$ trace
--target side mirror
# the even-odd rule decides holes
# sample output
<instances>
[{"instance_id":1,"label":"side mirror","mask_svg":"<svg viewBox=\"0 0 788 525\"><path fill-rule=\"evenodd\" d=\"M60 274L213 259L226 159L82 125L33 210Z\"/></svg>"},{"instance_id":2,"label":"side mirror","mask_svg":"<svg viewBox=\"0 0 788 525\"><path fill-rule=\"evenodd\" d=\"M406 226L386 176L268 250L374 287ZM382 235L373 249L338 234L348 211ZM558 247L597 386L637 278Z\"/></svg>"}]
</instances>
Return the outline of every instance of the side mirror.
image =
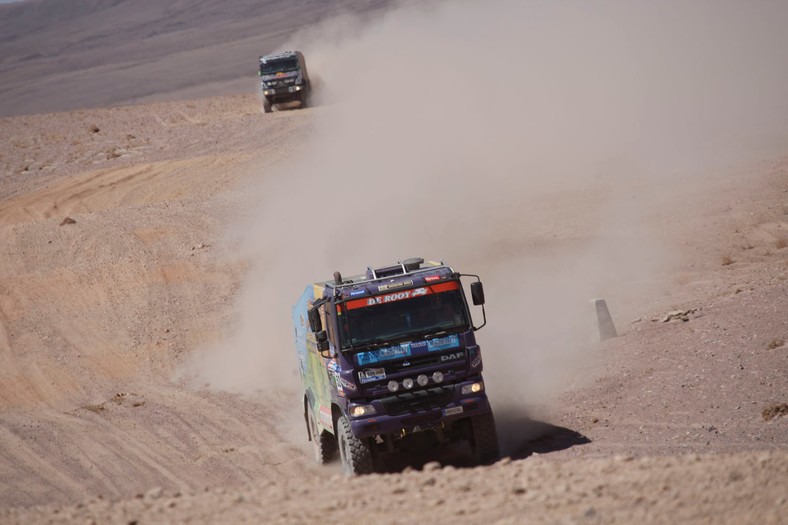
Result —
<instances>
[{"instance_id":1,"label":"side mirror","mask_svg":"<svg viewBox=\"0 0 788 525\"><path fill-rule=\"evenodd\" d=\"M322 331L322 324L319 313L318 309L313 307L308 310L308 320L311 331L316 334Z\"/></svg>"},{"instance_id":2,"label":"side mirror","mask_svg":"<svg viewBox=\"0 0 788 525\"><path fill-rule=\"evenodd\" d=\"M317 344L317 348L321 353L329 349L329 345L326 330L321 330L315 333Z\"/></svg>"},{"instance_id":3,"label":"side mirror","mask_svg":"<svg viewBox=\"0 0 788 525\"><path fill-rule=\"evenodd\" d=\"M483 286L481 282L477 281L478 282L472 282L470 286L472 298L473 305L484 305L485 301L484 291Z\"/></svg>"}]
</instances>

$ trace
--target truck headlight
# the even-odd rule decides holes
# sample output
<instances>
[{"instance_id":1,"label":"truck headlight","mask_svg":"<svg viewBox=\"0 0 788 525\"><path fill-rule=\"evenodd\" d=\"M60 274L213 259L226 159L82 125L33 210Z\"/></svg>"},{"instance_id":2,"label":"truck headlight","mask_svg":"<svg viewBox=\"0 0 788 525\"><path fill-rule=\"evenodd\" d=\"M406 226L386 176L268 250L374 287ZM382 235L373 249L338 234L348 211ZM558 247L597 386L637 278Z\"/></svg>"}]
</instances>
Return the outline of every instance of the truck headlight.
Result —
<instances>
[{"instance_id":1,"label":"truck headlight","mask_svg":"<svg viewBox=\"0 0 788 525\"><path fill-rule=\"evenodd\" d=\"M388 382L387 387L389 391L393 393L398 391L399 389L399 384L395 381L393 380Z\"/></svg>"},{"instance_id":2,"label":"truck headlight","mask_svg":"<svg viewBox=\"0 0 788 525\"><path fill-rule=\"evenodd\" d=\"M413 388L414 384L414 383L413 379L409 378L407 378L402 381L402 385L405 389L409 390Z\"/></svg>"},{"instance_id":3,"label":"truck headlight","mask_svg":"<svg viewBox=\"0 0 788 525\"><path fill-rule=\"evenodd\" d=\"M427 385L429 380L427 376L423 374L420 374L417 378L416 380L418 384L418 385L423 387Z\"/></svg>"},{"instance_id":4,"label":"truck headlight","mask_svg":"<svg viewBox=\"0 0 788 525\"><path fill-rule=\"evenodd\" d=\"M273 94L273 90L269 90L267 89L263 91L264 96L265 95L269 95Z\"/></svg>"},{"instance_id":5,"label":"truck headlight","mask_svg":"<svg viewBox=\"0 0 788 525\"><path fill-rule=\"evenodd\" d=\"M461 389L461 394L466 395L473 393L477 393L484 390L484 385L482 381L464 385L463 385Z\"/></svg>"},{"instance_id":6,"label":"truck headlight","mask_svg":"<svg viewBox=\"0 0 788 525\"><path fill-rule=\"evenodd\" d=\"M435 371L437 372L434 372L432 377L434 382L436 383L440 383L442 382L444 378L444 374L439 371Z\"/></svg>"},{"instance_id":7,"label":"truck headlight","mask_svg":"<svg viewBox=\"0 0 788 525\"><path fill-rule=\"evenodd\" d=\"M295 86L295 91L300 91L302 88L302 86Z\"/></svg>"},{"instance_id":8,"label":"truck headlight","mask_svg":"<svg viewBox=\"0 0 788 525\"><path fill-rule=\"evenodd\" d=\"M350 405L350 415L353 417L360 417L365 416L372 415L376 413L376 411L373 405Z\"/></svg>"}]
</instances>

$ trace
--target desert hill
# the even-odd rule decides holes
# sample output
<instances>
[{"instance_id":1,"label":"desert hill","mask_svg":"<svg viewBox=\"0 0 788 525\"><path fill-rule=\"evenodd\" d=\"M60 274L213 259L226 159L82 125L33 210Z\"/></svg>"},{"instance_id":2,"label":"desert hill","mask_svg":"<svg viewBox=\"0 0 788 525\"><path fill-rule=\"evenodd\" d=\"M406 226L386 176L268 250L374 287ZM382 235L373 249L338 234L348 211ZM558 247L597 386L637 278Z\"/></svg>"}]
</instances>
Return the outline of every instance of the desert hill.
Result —
<instances>
[{"instance_id":1,"label":"desert hill","mask_svg":"<svg viewBox=\"0 0 788 525\"><path fill-rule=\"evenodd\" d=\"M781 8L765 2L758 14L739 7L699 3L675 16L676 5L576 9L554 5L461 2L399 8L379 2L281 2L292 28L248 2L75 2L57 25L49 14L67 4L32 0L0 8L2 55L0 142L0 523L334 522L363 516L371 522L612 523L785 523L788 474L788 122L784 109ZM413 255L441 258L485 280L489 324L478 333L504 458L492 465L474 467L460 454L414 455L378 474L346 480L335 466L317 467L305 436L289 309L306 282ZM327 86L314 108L261 114L254 73L241 72L267 46L300 41ZM468 89L445 89L467 79L468 63L484 78L507 78L488 89L506 104L469 103ZM600 344L589 300L605 297L620 335ZM371 16L323 22L300 33L292 31L354 6ZM750 37L746 46L727 37L732 26ZM666 25L673 44L652 44ZM257 41L256 30L282 28Z\"/></svg>"},{"instance_id":2,"label":"desert hill","mask_svg":"<svg viewBox=\"0 0 788 525\"><path fill-rule=\"evenodd\" d=\"M221 94L238 94L252 91L256 88L257 57L277 50L301 29L344 13L360 16L379 15L393 3L387 0L334 0L327 2L310 0L224 1L82 0L65 3L55 0L29 0L20 4L0 5L0 116L68 110L118 104L141 100L157 100Z\"/></svg>"}]
</instances>

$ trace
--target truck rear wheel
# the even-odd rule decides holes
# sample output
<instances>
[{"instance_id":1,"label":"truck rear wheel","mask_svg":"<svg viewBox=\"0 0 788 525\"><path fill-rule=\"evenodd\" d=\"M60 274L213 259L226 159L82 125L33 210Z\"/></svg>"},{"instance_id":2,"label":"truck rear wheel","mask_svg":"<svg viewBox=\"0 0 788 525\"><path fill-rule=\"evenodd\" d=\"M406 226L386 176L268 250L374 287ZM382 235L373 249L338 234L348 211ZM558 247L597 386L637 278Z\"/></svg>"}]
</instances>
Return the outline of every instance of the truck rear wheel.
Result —
<instances>
[{"instance_id":1,"label":"truck rear wheel","mask_svg":"<svg viewBox=\"0 0 788 525\"><path fill-rule=\"evenodd\" d=\"M323 465L333 460L337 449L335 439L327 432L320 432L316 419L314 410L311 403L307 403L308 409L307 419L314 452L315 461L319 464Z\"/></svg>"},{"instance_id":2,"label":"truck rear wheel","mask_svg":"<svg viewBox=\"0 0 788 525\"><path fill-rule=\"evenodd\" d=\"M499 449L497 433L493 413L470 417L471 434L470 439L471 450L474 458L479 464L485 464L499 459Z\"/></svg>"},{"instance_id":3,"label":"truck rear wheel","mask_svg":"<svg viewBox=\"0 0 788 525\"><path fill-rule=\"evenodd\" d=\"M367 442L358 438L353 435L350 424L343 415L337 420L337 431L338 445L341 459L344 470L347 475L353 475L368 474L373 472L373 463L371 451Z\"/></svg>"}]
</instances>

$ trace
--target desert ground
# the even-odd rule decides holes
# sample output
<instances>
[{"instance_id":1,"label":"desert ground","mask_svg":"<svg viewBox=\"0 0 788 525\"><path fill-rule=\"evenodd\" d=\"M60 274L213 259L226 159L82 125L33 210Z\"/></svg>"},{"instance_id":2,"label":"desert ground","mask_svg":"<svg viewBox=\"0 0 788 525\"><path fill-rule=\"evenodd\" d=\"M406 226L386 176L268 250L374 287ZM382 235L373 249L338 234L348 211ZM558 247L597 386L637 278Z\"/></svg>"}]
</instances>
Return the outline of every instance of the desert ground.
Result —
<instances>
[{"instance_id":1,"label":"desert ground","mask_svg":"<svg viewBox=\"0 0 788 525\"><path fill-rule=\"evenodd\" d=\"M161 17L152 6L122 14L97 9L71 13L61 29L34 25L54 2L30 0L29 6L0 6L3 30L0 147L0 523L331 523L362 519L376 524L427 520L436 523L788 523L788 134L771 130L767 150L756 146L724 165L683 167L680 175L630 180L640 169L616 164L614 184L638 212L636 230L610 226L611 180L602 175L522 195L505 184L469 229L476 244L451 243L445 251L486 279L490 324L478 333L504 457L493 465L477 466L440 454L412 457L382 473L349 479L335 466L314 465L292 381L296 362L288 337L288 310L310 278L325 279L338 267L350 272L385 259L358 219L336 210L378 193L379 185L365 189L353 160L322 157L318 177L298 163L326 145L341 158L339 143L362 123L389 141L363 103L345 122L341 96L305 109L262 114L254 82L229 68L182 84L157 73L200 58L236 55L237 42L217 43L195 52L205 26L227 36L247 26L246 48L276 46L297 29L358 2L280 2L297 14L274 40L253 40L251 27L280 27L278 19L244 17L245 3L236 1L239 17L224 23L207 2L191 18L171 17L194 42L166 31L148 40L123 39L124 68L106 59L101 37L54 57L17 58L37 33L50 46L61 32L81 27L87 42L99 26L104 39L120 16ZM585 287L586 251L608 253L611 239L628 250L616 255L625 270L599 271L619 285L583 288L583 299L600 290L610 306L619 337L561 348L565 340L531 326L554 323L562 335L587 320L551 300L563 283ZM291 217L304 215L322 199L296 194L326 187L336 177L345 185L333 196L325 225L338 224L354 243L308 246L310 222ZM464 234L383 223L382 228L403 258L421 254L412 237L463 239ZM451 190L453 198L483 199L483 186L507 183L471 172L470 190ZM121 70L137 79L136 66L152 79L108 93ZM513 359L512 318L520 321L525 364ZM258 334L248 324L286 334L239 342L236 333ZM275 272L276 285L256 285L253 277L259 266ZM86 91L72 87L95 68L106 68ZM508 296L513 269L522 272L523 295ZM358 156L384 167L375 141ZM9 37L15 18L31 25L28 31ZM378 117L396 127L399 106ZM166 48L159 67L148 59L157 47ZM421 109L425 127L433 126L431 104ZM49 60L72 64L73 72L49 68ZM540 389L519 386L549 376ZM46 80L27 89L30 79L45 72ZM372 14L385 3L366 2ZM386 199L402 197L386 186Z\"/></svg>"}]
</instances>

